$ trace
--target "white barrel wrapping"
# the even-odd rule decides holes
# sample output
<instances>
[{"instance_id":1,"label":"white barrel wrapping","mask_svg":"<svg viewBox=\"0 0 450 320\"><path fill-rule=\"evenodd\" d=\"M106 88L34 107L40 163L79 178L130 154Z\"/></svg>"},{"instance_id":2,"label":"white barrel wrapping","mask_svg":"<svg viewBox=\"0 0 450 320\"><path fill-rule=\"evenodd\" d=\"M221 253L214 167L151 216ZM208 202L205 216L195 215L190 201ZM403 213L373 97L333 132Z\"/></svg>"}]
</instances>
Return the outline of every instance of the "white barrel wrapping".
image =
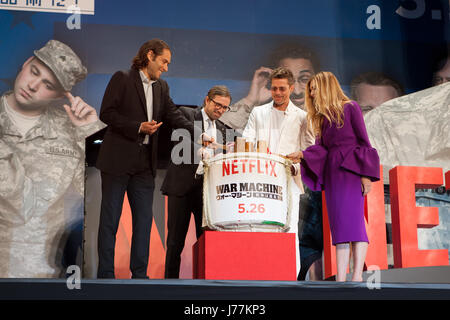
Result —
<instances>
[{"instance_id":1,"label":"white barrel wrapping","mask_svg":"<svg viewBox=\"0 0 450 320\"><path fill-rule=\"evenodd\" d=\"M284 232L288 231L291 213L291 174L290 169L291 161L277 155L272 154L243 152L239 153L220 154L204 161L203 208L203 226L213 230L234 231Z\"/></svg>"}]
</instances>

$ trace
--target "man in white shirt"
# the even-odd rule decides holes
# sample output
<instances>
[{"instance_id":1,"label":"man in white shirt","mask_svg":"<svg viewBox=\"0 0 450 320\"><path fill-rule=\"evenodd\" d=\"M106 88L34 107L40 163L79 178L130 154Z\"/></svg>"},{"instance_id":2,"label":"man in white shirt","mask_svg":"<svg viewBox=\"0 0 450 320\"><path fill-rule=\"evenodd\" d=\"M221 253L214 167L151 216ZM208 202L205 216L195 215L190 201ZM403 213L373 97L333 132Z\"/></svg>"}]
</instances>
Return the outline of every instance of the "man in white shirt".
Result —
<instances>
[{"instance_id":1,"label":"man in white shirt","mask_svg":"<svg viewBox=\"0 0 450 320\"><path fill-rule=\"evenodd\" d=\"M242 136L255 145L257 141L263 140L268 143L268 148L270 153L277 154L285 156L294 150L303 150L314 143L314 136L308 129L306 117L306 112L295 106L289 98L294 88L294 78L292 72L285 68L280 67L274 70L270 76L272 101L264 105L255 107L252 111ZM296 257L297 275L300 269L300 260L298 248L298 234L299 206L298 208L300 194L304 192L301 180L299 167L296 165L291 168L294 180L293 187L293 203L291 220L289 232L296 233Z\"/></svg>"},{"instance_id":2,"label":"man in white shirt","mask_svg":"<svg viewBox=\"0 0 450 320\"><path fill-rule=\"evenodd\" d=\"M315 52L308 48L298 43L287 43L282 45L273 52L270 59L265 66L262 66L255 71L251 82L248 94L243 98L230 106L230 111L222 117L222 121L228 126L237 130L243 130L254 107L270 102L271 97L271 93L269 88L270 82L269 76L275 67L283 67L290 70L294 76L294 88L290 98L292 103L305 111L304 102L305 86L309 80L319 68L319 61Z\"/></svg>"}]
</instances>

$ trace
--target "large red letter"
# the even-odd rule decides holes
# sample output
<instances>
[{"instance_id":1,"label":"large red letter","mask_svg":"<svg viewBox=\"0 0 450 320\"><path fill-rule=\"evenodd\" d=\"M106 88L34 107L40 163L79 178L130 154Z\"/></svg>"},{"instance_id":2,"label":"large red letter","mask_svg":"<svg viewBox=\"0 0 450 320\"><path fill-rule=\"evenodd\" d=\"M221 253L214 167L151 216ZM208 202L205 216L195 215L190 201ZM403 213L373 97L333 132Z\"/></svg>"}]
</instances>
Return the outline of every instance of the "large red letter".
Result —
<instances>
[{"instance_id":1,"label":"large red letter","mask_svg":"<svg viewBox=\"0 0 450 320\"><path fill-rule=\"evenodd\" d=\"M443 170L440 168L431 168L398 166L389 171L390 181L390 188L393 244L394 258L394 266L398 268L430 266L448 265L448 250L444 249L436 250L418 250L418 243L417 228L430 228L439 224L439 209L435 207L416 207L415 188L434 188L443 184Z\"/></svg>"},{"instance_id":2,"label":"large red letter","mask_svg":"<svg viewBox=\"0 0 450 320\"><path fill-rule=\"evenodd\" d=\"M445 174L445 186L447 190L450 190L450 171L447 171Z\"/></svg>"},{"instance_id":3,"label":"large red letter","mask_svg":"<svg viewBox=\"0 0 450 320\"><path fill-rule=\"evenodd\" d=\"M388 269L387 248L386 227L384 194L383 175L383 170L381 165L380 167L380 180L372 184L372 189L365 199L365 208L366 226L369 242L365 263L366 269L371 266L376 266L381 270Z\"/></svg>"},{"instance_id":4,"label":"large red letter","mask_svg":"<svg viewBox=\"0 0 450 320\"><path fill-rule=\"evenodd\" d=\"M336 264L336 253L334 247L333 247L328 217L325 197L325 193L323 190L322 195L322 207L323 229L323 252L324 280L336 274L337 273Z\"/></svg>"}]
</instances>

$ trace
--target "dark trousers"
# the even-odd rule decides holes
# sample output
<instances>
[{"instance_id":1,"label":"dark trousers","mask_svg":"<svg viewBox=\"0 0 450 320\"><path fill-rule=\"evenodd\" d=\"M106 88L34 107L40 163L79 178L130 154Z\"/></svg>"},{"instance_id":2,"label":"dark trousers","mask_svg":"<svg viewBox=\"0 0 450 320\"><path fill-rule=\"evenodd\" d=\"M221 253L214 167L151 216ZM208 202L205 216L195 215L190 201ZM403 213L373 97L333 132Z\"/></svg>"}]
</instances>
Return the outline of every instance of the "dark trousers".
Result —
<instances>
[{"instance_id":1,"label":"dark trousers","mask_svg":"<svg viewBox=\"0 0 450 320\"><path fill-rule=\"evenodd\" d=\"M299 239L299 246L301 262L301 269L298 276L298 280L305 280L308 271L313 262L321 258L323 249L323 234L322 227L323 229L322 214L322 195L321 191L313 191L305 186L305 193L300 196L300 219L303 220L302 226L303 226L302 230L299 229L300 238Z\"/></svg>"},{"instance_id":2,"label":"dark trousers","mask_svg":"<svg viewBox=\"0 0 450 320\"><path fill-rule=\"evenodd\" d=\"M167 224L168 228L165 267L165 278L179 278L180 265L181 261L181 254L183 250L191 216L191 211L194 215L197 239L202 235L202 192L201 188L196 188L186 195L181 197L169 195L168 198L168 220Z\"/></svg>"},{"instance_id":3,"label":"dark trousers","mask_svg":"<svg viewBox=\"0 0 450 320\"><path fill-rule=\"evenodd\" d=\"M152 214L153 194L155 186L153 177L150 170L146 170L141 172L133 174L114 175L101 172L102 188L102 195L100 219L98 237L98 252L99 260L97 278L114 278L114 254L116 235L118 228L121 215L125 192L127 192L127 194L132 214L132 237L130 263L130 268L133 278L148 278L147 274L147 270L149 255L149 249L150 235L152 220Z\"/></svg>"}]
</instances>

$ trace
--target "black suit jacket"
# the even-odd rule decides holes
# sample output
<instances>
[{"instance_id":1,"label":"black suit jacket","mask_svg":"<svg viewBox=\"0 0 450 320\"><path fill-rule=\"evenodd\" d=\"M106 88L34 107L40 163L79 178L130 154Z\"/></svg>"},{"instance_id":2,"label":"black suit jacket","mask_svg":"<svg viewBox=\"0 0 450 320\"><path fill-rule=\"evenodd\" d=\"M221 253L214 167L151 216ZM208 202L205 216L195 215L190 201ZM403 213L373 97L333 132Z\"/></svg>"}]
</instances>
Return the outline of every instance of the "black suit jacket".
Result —
<instances>
[{"instance_id":1,"label":"black suit jacket","mask_svg":"<svg viewBox=\"0 0 450 320\"><path fill-rule=\"evenodd\" d=\"M138 133L141 122L152 121L147 116L146 100L142 81L138 70L132 69L127 71L118 71L112 77L106 89L103 99L100 112L100 119L108 125L99 153L96 165L101 171L113 174L123 174L132 171L136 165L145 135ZM163 126L169 125L175 128L186 128L192 135L194 131L192 123L185 118L170 98L168 85L164 80L160 79L153 83L153 120L158 122L163 121ZM150 136L151 162L152 174L156 176L157 158L158 131Z\"/></svg>"},{"instance_id":2,"label":"black suit jacket","mask_svg":"<svg viewBox=\"0 0 450 320\"><path fill-rule=\"evenodd\" d=\"M176 164L171 160L164 180L161 189L164 195L168 195L183 196L195 188L202 188L203 178L197 179L194 177L198 166L198 161L195 161L197 151L200 146L196 141L199 135L196 137L192 135L191 146L190 164ZM180 109L186 118L190 120L192 123L197 122L196 123L200 122L202 126L202 132L204 131L203 124L203 119L200 108L192 109L194 108L181 107ZM223 123L216 119L217 141L221 143L225 141L228 138L230 140L235 138L232 136L227 137L226 133L227 128ZM183 144L183 141L178 142Z\"/></svg>"}]
</instances>

